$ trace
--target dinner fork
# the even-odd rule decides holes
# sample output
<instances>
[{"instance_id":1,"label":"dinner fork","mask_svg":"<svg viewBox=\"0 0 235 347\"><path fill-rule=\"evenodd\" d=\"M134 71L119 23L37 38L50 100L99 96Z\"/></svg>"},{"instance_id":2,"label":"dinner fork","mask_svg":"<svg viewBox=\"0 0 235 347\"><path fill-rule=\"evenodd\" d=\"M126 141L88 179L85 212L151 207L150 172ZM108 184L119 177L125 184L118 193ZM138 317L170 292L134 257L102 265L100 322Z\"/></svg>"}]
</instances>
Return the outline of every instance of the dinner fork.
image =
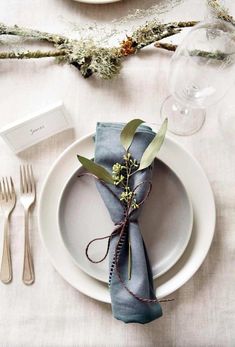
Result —
<instances>
[{"instance_id":1,"label":"dinner fork","mask_svg":"<svg viewBox=\"0 0 235 347\"><path fill-rule=\"evenodd\" d=\"M15 206L16 202L16 196L13 181L10 176L10 179L6 178L2 178L0 185L0 205L5 219L4 222L3 250L2 255L1 267L0 272L0 278L2 282L6 284L12 281L12 267L10 247L9 230L9 219L12 212Z\"/></svg>"},{"instance_id":2,"label":"dinner fork","mask_svg":"<svg viewBox=\"0 0 235 347\"><path fill-rule=\"evenodd\" d=\"M29 214L31 206L34 204L36 197L35 183L33 174L32 165L21 165L20 168L20 194L21 192L20 201L23 206L24 210L25 225L24 244L24 257L23 270L22 279L25 285L29 285L33 284L35 279L33 261L30 247L29 232Z\"/></svg>"}]
</instances>

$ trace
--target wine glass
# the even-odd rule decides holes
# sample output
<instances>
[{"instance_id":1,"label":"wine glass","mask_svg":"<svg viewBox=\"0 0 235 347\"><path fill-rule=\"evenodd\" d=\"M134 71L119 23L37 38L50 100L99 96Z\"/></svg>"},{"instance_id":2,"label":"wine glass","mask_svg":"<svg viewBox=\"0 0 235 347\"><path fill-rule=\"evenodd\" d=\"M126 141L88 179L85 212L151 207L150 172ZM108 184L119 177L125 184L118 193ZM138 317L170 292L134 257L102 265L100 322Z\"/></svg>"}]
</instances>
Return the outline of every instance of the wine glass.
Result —
<instances>
[{"instance_id":1,"label":"wine glass","mask_svg":"<svg viewBox=\"0 0 235 347\"><path fill-rule=\"evenodd\" d=\"M163 103L161 109L161 119L168 118L168 129L172 132L178 135L190 135L198 131L204 123L206 112L206 107L213 105L221 99L226 93L234 82L235 62L235 27L231 24L222 20L214 20L206 22L202 22L196 25L186 36L183 41L178 47L172 57L168 79L168 83L171 95Z\"/></svg>"}]
</instances>

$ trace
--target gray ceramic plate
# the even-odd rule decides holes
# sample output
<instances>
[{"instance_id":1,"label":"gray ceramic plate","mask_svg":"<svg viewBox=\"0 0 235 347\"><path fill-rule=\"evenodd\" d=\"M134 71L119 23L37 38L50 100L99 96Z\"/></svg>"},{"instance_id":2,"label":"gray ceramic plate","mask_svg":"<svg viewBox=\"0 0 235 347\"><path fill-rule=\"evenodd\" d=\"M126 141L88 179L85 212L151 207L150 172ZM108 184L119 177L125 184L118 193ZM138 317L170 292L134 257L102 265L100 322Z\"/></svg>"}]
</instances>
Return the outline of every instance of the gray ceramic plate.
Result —
<instances>
[{"instance_id":1,"label":"gray ceramic plate","mask_svg":"<svg viewBox=\"0 0 235 347\"><path fill-rule=\"evenodd\" d=\"M153 276L155 278L161 275L171 268L178 260L183 253L189 241L192 229L193 219L193 214L190 200L182 183L172 170L161 161L156 159L153 178L153 189L148 199L145 203L140 218L140 224L143 237L145 241L152 266ZM79 169L69 180L66 185L61 196L58 215L59 217L59 227L63 242L74 261L82 270L91 276L103 282L107 282L108 274L108 260L98 264L93 264L86 258L85 249L88 242L92 239L110 234L114 227L111 221L107 210L96 188L94 180L85 176L77 179ZM97 259L101 258L106 250L107 240L96 242L95 246L90 247L89 253L92 258Z\"/></svg>"}]
</instances>

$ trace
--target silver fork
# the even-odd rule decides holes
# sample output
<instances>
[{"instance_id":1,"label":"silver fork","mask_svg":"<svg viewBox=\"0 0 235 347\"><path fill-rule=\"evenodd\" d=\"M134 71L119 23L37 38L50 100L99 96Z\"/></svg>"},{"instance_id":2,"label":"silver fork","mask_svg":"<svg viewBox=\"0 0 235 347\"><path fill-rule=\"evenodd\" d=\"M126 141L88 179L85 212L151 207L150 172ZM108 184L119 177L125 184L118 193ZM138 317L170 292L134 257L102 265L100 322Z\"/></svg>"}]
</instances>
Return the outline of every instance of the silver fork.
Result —
<instances>
[{"instance_id":1,"label":"silver fork","mask_svg":"<svg viewBox=\"0 0 235 347\"><path fill-rule=\"evenodd\" d=\"M24 254L24 259L22 279L25 285L29 285L33 284L35 279L33 261L31 253L29 235L29 215L30 207L34 204L36 197L35 182L34 180L32 166L30 165L25 166L23 164L20 168L20 193L21 191L20 201L24 208L25 224L25 231Z\"/></svg>"},{"instance_id":2,"label":"silver fork","mask_svg":"<svg viewBox=\"0 0 235 347\"><path fill-rule=\"evenodd\" d=\"M3 248L1 265L0 274L0 278L2 282L6 284L12 281L12 271L11 254L10 250L9 229L9 221L10 215L15 207L16 201L16 195L12 179L10 176L10 179L6 178L2 178L0 185L0 205L2 209L5 220L4 221L4 227Z\"/></svg>"}]
</instances>

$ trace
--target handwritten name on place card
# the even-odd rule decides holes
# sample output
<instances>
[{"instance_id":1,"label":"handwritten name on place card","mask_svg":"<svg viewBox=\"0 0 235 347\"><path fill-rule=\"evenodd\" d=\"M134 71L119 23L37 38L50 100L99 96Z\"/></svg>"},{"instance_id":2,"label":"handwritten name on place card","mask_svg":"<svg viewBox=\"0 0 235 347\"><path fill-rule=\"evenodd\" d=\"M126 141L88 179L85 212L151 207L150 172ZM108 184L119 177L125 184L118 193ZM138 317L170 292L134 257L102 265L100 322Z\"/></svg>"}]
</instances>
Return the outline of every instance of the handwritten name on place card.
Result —
<instances>
[{"instance_id":1,"label":"handwritten name on place card","mask_svg":"<svg viewBox=\"0 0 235 347\"><path fill-rule=\"evenodd\" d=\"M15 123L10 125L6 128L1 130L0 134L5 141L12 150L17 153L47 138L72 126L70 120L66 114L64 107L62 103L58 103L52 107L46 109L20 122Z\"/></svg>"},{"instance_id":2,"label":"handwritten name on place card","mask_svg":"<svg viewBox=\"0 0 235 347\"><path fill-rule=\"evenodd\" d=\"M45 129L45 125L41 125L40 127L34 129L30 129L30 134L33 135L38 132L44 129Z\"/></svg>"}]
</instances>

